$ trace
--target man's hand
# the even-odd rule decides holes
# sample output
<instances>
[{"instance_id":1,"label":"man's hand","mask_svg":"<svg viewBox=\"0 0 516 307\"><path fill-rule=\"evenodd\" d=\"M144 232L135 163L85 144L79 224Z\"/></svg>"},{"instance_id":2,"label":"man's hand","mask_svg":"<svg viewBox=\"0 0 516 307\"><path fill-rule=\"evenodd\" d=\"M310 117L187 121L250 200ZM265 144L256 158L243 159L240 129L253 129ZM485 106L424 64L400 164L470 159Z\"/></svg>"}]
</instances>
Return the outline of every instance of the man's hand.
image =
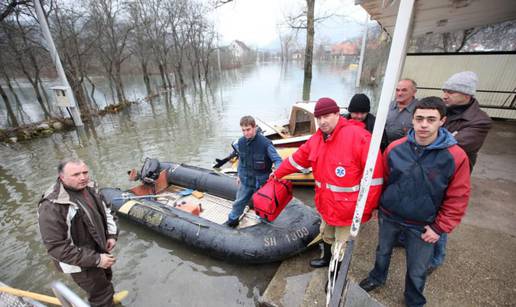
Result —
<instances>
[{"instance_id":1,"label":"man's hand","mask_svg":"<svg viewBox=\"0 0 516 307\"><path fill-rule=\"evenodd\" d=\"M111 238L107 240L107 247L106 245L107 252L111 252L116 245L116 240L112 238Z\"/></svg>"},{"instance_id":2,"label":"man's hand","mask_svg":"<svg viewBox=\"0 0 516 307\"><path fill-rule=\"evenodd\" d=\"M435 232L433 230L429 225L425 226L425 232L421 235L422 240L428 243L434 244L435 243L439 240L440 236Z\"/></svg>"},{"instance_id":3,"label":"man's hand","mask_svg":"<svg viewBox=\"0 0 516 307\"><path fill-rule=\"evenodd\" d=\"M376 209L375 208L372 212L372 219L374 220L378 220L378 210Z\"/></svg>"},{"instance_id":4,"label":"man's hand","mask_svg":"<svg viewBox=\"0 0 516 307\"><path fill-rule=\"evenodd\" d=\"M138 179L138 173L136 169L135 168L131 169L128 173L130 182L131 181L137 181Z\"/></svg>"},{"instance_id":5,"label":"man's hand","mask_svg":"<svg viewBox=\"0 0 516 307\"><path fill-rule=\"evenodd\" d=\"M109 268L116 262L116 258L112 255L108 254L100 254L100 261L98 265L99 269L100 268L106 269Z\"/></svg>"},{"instance_id":6,"label":"man's hand","mask_svg":"<svg viewBox=\"0 0 516 307\"><path fill-rule=\"evenodd\" d=\"M241 181L240 183L240 180L238 176L236 180L238 186L239 184L240 186Z\"/></svg>"}]
</instances>

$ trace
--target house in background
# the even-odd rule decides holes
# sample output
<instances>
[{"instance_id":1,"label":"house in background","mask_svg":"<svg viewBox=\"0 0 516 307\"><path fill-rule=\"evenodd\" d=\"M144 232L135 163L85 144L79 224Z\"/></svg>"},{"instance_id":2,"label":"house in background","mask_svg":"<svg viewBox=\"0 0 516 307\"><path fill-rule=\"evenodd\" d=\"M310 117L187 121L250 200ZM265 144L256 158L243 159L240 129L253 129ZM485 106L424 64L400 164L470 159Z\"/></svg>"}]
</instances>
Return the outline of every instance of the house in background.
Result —
<instances>
[{"instance_id":1,"label":"house in background","mask_svg":"<svg viewBox=\"0 0 516 307\"><path fill-rule=\"evenodd\" d=\"M241 59L251 54L251 50L246 44L241 41L237 40L234 40L228 47L232 55L235 59Z\"/></svg>"},{"instance_id":2,"label":"house in background","mask_svg":"<svg viewBox=\"0 0 516 307\"><path fill-rule=\"evenodd\" d=\"M357 42L353 41L345 41L331 46L331 57L334 59L344 60L345 62L352 61L355 59L358 59L359 53L359 46Z\"/></svg>"}]
</instances>

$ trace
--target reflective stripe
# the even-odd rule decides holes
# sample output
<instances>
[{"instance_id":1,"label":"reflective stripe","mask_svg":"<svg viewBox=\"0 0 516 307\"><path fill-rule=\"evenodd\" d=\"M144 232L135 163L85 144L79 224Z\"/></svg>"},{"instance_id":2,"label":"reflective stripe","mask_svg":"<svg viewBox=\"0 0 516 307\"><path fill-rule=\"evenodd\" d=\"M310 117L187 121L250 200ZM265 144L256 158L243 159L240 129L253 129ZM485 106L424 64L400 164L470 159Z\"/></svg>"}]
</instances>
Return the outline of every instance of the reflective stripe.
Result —
<instances>
[{"instance_id":1,"label":"reflective stripe","mask_svg":"<svg viewBox=\"0 0 516 307\"><path fill-rule=\"evenodd\" d=\"M343 187L329 184L325 184L326 188L334 192L355 192L359 190L359 185L358 185L351 187ZM322 187L322 183L318 181L315 181L316 186L320 188Z\"/></svg>"},{"instance_id":2,"label":"reflective stripe","mask_svg":"<svg viewBox=\"0 0 516 307\"><path fill-rule=\"evenodd\" d=\"M293 155L289 156L289 161L291 164L292 165L299 170L303 172L310 172L310 170L301 166L296 162L295 161L292 156Z\"/></svg>"},{"instance_id":3,"label":"reflective stripe","mask_svg":"<svg viewBox=\"0 0 516 307\"><path fill-rule=\"evenodd\" d=\"M354 192L359 191L360 187L361 186L357 185L350 187L344 187L328 184L326 184L326 187L330 190L334 192Z\"/></svg>"},{"instance_id":4,"label":"reflective stripe","mask_svg":"<svg viewBox=\"0 0 516 307\"><path fill-rule=\"evenodd\" d=\"M325 184L326 188L334 192L354 192L359 191L360 187L360 185L356 185L351 187L346 187L338 186L330 184ZM374 178L376 179L372 179L371 186L375 186L382 185L383 183L383 178ZM316 186L320 188L322 187L322 183L318 181L315 181Z\"/></svg>"},{"instance_id":5,"label":"reflective stripe","mask_svg":"<svg viewBox=\"0 0 516 307\"><path fill-rule=\"evenodd\" d=\"M374 178L376 179L372 179L371 183L371 187L372 186L382 185L383 183L383 178Z\"/></svg>"}]
</instances>

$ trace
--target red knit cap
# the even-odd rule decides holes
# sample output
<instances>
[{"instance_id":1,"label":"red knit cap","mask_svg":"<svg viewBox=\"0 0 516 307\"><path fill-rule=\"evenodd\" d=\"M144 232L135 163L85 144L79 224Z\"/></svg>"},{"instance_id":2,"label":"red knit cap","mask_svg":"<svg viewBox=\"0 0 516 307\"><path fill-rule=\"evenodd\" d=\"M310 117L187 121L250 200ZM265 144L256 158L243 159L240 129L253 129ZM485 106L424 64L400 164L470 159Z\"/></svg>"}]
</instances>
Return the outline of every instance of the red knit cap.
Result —
<instances>
[{"instance_id":1,"label":"red knit cap","mask_svg":"<svg viewBox=\"0 0 516 307\"><path fill-rule=\"evenodd\" d=\"M315 106L314 112L314 116L316 117L320 117L320 116L332 113L336 113L340 112L340 109L336 102L332 99L331 98L323 97L318 100Z\"/></svg>"}]
</instances>

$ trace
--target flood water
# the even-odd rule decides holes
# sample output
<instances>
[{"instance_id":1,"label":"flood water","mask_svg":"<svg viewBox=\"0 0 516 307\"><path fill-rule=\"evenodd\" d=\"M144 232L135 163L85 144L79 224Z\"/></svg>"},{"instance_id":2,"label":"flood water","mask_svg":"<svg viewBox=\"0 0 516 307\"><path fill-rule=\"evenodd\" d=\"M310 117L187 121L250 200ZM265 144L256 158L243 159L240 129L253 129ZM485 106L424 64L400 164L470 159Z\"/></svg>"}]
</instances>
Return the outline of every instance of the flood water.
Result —
<instances>
[{"instance_id":1,"label":"flood water","mask_svg":"<svg viewBox=\"0 0 516 307\"><path fill-rule=\"evenodd\" d=\"M71 280L64 275L56 272L41 243L37 225L36 205L43 192L56 180L56 165L59 160L72 156L81 158L89 165L92 178L102 186L128 188L130 184L126 178L126 171L133 167L141 167L144 157L153 157L163 161L181 162L209 168L216 157L224 157L229 151L231 142L240 136L239 117L250 114L266 121L274 121L287 117L292 103L301 100L303 84L302 63L285 66L275 63L255 65L225 72L219 81L197 93L189 92L184 99L175 95L163 95L150 102L141 102L120 113L95 119L81 134L76 131L55 134L49 137L10 145L0 144L0 238L2 245L0 252L0 281L17 288L51 295L49 282L60 279L73 289L77 289ZM115 290L128 289L130 294L123 304L130 306L254 306L277 269L278 264L243 266L216 260L122 219L119 224L121 230L118 243L114 253L118 260L113 269ZM345 70L341 63L315 64L311 92L312 101L322 96L333 97L344 107L354 93L355 71ZM127 85L128 96L143 93L144 85L136 82ZM310 188L295 192L300 198L309 201L311 196Z\"/></svg>"}]
</instances>

